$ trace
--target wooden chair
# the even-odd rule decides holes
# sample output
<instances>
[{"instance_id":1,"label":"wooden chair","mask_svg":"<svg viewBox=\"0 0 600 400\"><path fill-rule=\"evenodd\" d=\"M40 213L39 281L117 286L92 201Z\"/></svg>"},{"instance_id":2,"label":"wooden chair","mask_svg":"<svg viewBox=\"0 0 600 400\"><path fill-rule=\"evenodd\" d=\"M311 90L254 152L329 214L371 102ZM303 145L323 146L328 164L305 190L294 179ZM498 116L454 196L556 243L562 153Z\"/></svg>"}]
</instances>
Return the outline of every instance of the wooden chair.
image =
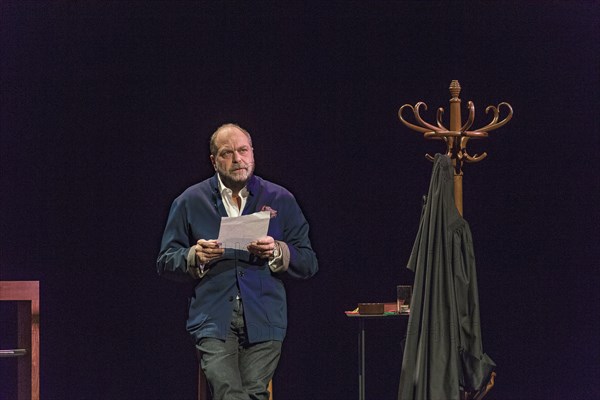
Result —
<instances>
[{"instance_id":1,"label":"wooden chair","mask_svg":"<svg viewBox=\"0 0 600 400\"><path fill-rule=\"evenodd\" d=\"M0 281L0 301L13 301L17 302L18 345L19 349L1 351L0 355L9 356L14 355L18 356L17 367L18 371L17 400L40 400L40 393L39 370L40 365L39 344L39 281Z\"/></svg>"},{"instance_id":2,"label":"wooden chair","mask_svg":"<svg viewBox=\"0 0 600 400\"><path fill-rule=\"evenodd\" d=\"M474 392L465 392L461 391L460 395L462 400L482 400L494 386L495 382L496 372L491 372L488 383L483 388L478 391Z\"/></svg>"}]
</instances>

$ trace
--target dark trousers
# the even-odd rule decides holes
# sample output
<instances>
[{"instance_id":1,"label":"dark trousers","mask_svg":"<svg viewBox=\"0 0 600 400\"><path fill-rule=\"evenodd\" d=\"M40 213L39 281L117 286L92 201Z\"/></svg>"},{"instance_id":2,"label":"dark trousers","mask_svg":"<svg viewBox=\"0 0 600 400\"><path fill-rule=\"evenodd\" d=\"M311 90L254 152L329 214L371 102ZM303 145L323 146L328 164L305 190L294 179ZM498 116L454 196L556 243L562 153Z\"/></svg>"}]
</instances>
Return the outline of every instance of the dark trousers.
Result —
<instances>
[{"instance_id":1,"label":"dark trousers","mask_svg":"<svg viewBox=\"0 0 600 400\"><path fill-rule=\"evenodd\" d=\"M203 338L195 345L201 354L200 365L207 379L214 400L269 400L268 384L272 378L279 361L282 343L278 341L271 341L249 344L246 337L243 313L243 305L241 300L235 300L230 330L225 341L214 338Z\"/></svg>"}]
</instances>

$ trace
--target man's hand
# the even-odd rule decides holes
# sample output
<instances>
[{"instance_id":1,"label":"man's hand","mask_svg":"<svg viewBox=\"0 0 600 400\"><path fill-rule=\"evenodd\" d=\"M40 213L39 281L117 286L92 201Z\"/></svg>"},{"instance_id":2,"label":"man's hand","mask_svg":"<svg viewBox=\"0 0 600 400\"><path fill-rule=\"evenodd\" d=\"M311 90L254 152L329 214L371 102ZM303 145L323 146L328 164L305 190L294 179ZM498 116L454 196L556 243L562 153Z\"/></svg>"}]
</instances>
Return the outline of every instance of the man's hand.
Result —
<instances>
[{"instance_id":1,"label":"man's hand","mask_svg":"<svg viewBox=\"0 0 600 400\"><path fill-rule=\"evenodd\" d=\"M222 256L225 250L225 249L220 247L219 243L215 240L208 240L200 239L195 246L195 253L198 260L201 265L205 265L214 260Z\"/></svg>"},{"instance_id":2,"label":"man's hand","mask_svg":"<svg viewBox=\"0 0 600 400\"><path fill-rule=\"evenodd\" d=\"M264 236L250 243L247 247L247 249L250 253L255 255L260 258L273 258L275 249L278 245L272 237L268 236Z\"/></svg>"}]
</instances>

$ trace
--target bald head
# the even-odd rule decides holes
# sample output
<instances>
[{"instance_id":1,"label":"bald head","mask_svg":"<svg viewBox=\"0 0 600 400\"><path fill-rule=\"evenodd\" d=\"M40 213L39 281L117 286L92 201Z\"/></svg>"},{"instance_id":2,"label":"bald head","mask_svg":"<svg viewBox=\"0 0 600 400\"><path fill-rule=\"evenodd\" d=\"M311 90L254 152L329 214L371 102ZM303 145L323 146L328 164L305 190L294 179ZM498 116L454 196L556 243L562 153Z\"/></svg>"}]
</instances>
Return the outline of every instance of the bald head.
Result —
<instances>
[{"instance_id":1,"label":"bald head","mask_svg":"<svg viewBox=\"0 0 600 400\"><path fill-rule=\"evenodd\" d=\"M244 133L248 139L251 147L252 145L252 140L250 134L244 129L238 125L231 123L221 125L211 136L210 141L210 153L213 157L217 154L218 148L216 142L217 136L222 132L234 130L238 130Z\"/></svg>"}]
</instances>

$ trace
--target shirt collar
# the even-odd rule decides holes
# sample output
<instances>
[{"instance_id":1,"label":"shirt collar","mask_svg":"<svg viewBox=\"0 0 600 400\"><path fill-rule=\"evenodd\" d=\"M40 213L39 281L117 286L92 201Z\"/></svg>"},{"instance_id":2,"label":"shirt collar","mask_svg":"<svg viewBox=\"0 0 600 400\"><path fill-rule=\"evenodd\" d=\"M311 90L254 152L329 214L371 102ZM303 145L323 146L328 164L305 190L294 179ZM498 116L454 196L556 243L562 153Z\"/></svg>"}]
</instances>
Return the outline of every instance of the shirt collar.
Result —
<instances>
[{"instance_id":1,"label":"shirt collar","mask_svg":"<svg viewBox=\"0 0 600 400\"><path fill-rule=\"evenodd\" d=\"M232 190L226 187L223 183L219 174L217 172L218 189L222 196L226 193L230 198L232 195ZM246 186L240 190L239 195L239 196L243 198L247 198L249 194L249 192L247 188L247 186Z\"/></svg>"}]
</instances>

